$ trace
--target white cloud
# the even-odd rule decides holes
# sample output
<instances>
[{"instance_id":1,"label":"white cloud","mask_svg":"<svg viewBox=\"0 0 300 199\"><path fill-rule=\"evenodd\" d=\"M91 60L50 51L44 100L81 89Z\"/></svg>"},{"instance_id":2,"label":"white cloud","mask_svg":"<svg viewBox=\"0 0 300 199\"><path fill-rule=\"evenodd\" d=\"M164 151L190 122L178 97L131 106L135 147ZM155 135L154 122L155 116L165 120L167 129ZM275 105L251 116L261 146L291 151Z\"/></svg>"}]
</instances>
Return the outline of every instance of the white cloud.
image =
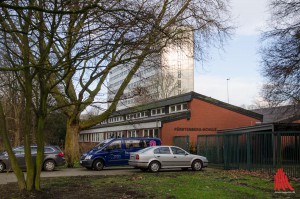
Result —
<instances>
[{"instance_id":1,"label":"white cloud","mask_svg":"<svg viewBox=\"0 0 300 199\"><path fill-rule=\"evenodd\" d=\"M232 0L231 4L232 8L232 13L234 21L236 22L238 27L237 28L236 33L239 35L255 35L259 34L261 29L262 30L265 26L269 15L268 13L267 6L267 0Z\"/></svg>"},{"instance_id":2,"label":"white cloud","mask_svg":"<svg viewBox=\"0 0 300 199\"><path fill-rule=\"evenodd\" d=\"M261 87L261 83L254 77L237 77L228 79L228 85L229 103L238 106L244 105L248 106L254 104L255 100L259 99L259 95L258 92ZM224 102L228 102L227 89L227 77L208 75L199 75L195 80L195 91L199 93L216 99Z\"/></svg>"}]
</instances>

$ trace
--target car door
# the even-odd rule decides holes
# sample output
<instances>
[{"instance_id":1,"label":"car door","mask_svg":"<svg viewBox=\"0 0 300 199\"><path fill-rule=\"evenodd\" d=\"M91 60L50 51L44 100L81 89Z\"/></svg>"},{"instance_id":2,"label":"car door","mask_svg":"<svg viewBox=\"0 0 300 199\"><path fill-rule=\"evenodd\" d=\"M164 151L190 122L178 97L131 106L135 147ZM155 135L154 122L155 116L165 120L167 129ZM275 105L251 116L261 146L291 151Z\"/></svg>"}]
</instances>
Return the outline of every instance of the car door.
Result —
<instances>
[{"instance_id":1,"label":"car door","mask_svg":"<svg viewBox=\"0 0 300 199\"><path fill-rule=\"evenodd\" d=\"M111 143L106 147L105 151L109 152L108 153L106 156L106 161L107 165L122 165L126 164L125 157L125 151L122 147L122 141L120 140L116 140Z\"/></svg>"},{"instance_id":2,"label":"car door","mask_svg":"<svg viewBox=\"0 0 300 199\"><path fill-rule=\"evenodd\" d=\"M15 154L19 167L23 169L26 168L25 158L25 154L24 147L18 147L14 149L13 150L13 151Z\"/></svg>"},{"instance_id":3,"label":"car door","mask_svg":"<svg viewBox=\"0 0 300 199\"><path fill-rule=\"evenodd\" d=\"M180 148L176 147L171 147L171 149L173 156L172 166L190 166L191 158L191 156L187 152Z\"/></svg>"},{"instance_id":4,"label":"car door","mask_svg":"<svg viewBox=\"0 0 300 199\"><path fill-rule=\"evenodd\" d=\"M173 158L169 147L163 146L164 147L159 147L154 150L154 154L155 158L159 160L161 164L161 167L167 167L172 166L172 162Z\"/></svg>"}]
</instances>

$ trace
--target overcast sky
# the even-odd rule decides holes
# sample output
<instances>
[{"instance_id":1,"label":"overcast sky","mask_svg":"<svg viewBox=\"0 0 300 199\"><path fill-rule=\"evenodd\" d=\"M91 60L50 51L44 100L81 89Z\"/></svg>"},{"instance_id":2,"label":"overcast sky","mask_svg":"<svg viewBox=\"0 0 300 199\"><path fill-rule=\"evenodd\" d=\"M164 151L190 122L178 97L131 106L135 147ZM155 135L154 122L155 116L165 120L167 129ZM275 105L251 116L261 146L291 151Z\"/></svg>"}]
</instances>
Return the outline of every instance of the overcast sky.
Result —
<instances>
[{"instance_id":1,"label":"overcast sky","mask_svg":"<svg viewBox=\"0 0 300 199\"><path fill-rule=\"evenodd\" d=\"M225 46L225 52L219 51L215 49L210 51L210 60L209 60L203 64L197 63L195 65L195 91L202 94L215 98L222 101L227 102L229 97L229 103L239 106L244 105L248 106L255 103L255 100L259 100L259 94L263 81L263 77L261 76L258 50L260 46L260 34L264 27L269 16L267 4L267 0L231 0L232 13L235 24L237 27L235 33ZM227 82L228 84L228 96L227 93Z\"/></svg>"}]
</instances>

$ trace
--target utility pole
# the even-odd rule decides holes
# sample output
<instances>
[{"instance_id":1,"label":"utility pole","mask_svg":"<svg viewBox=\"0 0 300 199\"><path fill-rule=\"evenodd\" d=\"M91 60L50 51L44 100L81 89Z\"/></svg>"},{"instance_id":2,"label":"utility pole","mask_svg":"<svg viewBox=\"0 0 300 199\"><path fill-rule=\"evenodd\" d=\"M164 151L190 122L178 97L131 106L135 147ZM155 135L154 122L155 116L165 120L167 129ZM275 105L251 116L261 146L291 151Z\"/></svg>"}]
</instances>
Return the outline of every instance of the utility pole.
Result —
<instances>
[{"instance_id":1,"label":"utility pole","mask_svg":"<svg viewBox=\"0 0 300 199\"><path fill-rule=\"evenodd\" d=\"M227 100L229 104L229 90L228 86L230 78L227 78Z\"/></svg>"}]
</instances>

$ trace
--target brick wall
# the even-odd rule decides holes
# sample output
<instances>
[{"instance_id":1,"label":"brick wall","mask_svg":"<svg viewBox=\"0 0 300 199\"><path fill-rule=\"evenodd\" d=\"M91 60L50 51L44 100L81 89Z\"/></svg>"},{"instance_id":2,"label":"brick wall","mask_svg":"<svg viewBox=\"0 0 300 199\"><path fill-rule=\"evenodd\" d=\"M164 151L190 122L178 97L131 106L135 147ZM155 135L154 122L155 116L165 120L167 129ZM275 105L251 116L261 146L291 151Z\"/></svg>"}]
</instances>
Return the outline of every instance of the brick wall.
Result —
<instances>
[{"instance_id":1,"label":"brick wall","mask_svg":"<svg viewBox=\"0 0 300 199\"><path fill-rule=\"evenodd\" d=\"M215 134L216 130L220 130L255 125L259 120L218 106L202 101L198 99L193 99L189 105L191 112L191 119L184 119L168 123L164 123L161 132L161 137L163 144L168 145L173 145L173 136L181 136L190 135L190 143L195 144L197 140L197 135L206 134Z\"/></svg>"}]
</instances>

